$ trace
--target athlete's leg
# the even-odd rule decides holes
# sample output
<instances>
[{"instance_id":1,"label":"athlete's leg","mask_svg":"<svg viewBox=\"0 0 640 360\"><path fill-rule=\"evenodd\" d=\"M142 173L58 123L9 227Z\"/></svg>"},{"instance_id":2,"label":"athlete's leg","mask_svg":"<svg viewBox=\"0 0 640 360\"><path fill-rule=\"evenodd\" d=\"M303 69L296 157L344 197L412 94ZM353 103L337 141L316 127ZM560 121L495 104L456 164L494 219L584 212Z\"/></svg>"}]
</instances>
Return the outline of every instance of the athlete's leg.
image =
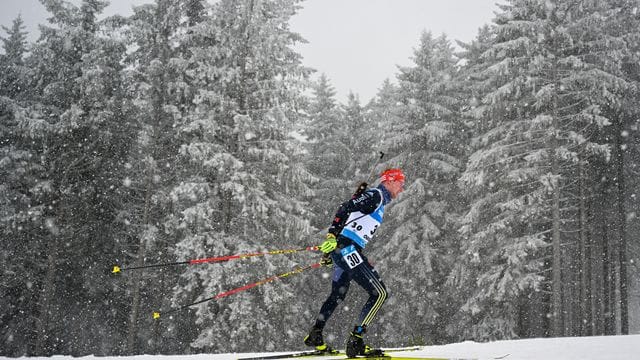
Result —
<instances>
[{"instance_id":1,"label":"athlete's leg","mask_svg":"<svg viewBox=\"0 0 640 360\"><path fill-rule=\"evenodd\" d=\"M368 292L369 298L363 307L360 315L359 324L355 326L348 339L346 351L348 357L353 357L357 355L378 355L380 350L371 349L365 345L363 337L367 327L373 320L380 309L388 297L388 293L378 274L372 266L366 260L352 270L352 278L360 286Z\"/></svg>"},{"instance_id":2,"label":"athlete's leg","mask_svg":"<svg viewBox=\"0 0 640 360\"><path fill-rule=\"evenodd\" d=\"M334 271L331 292L321 307L319 314L316 320L315 326L320 329L324 328L327 321L335 310L340 302L344 300L348 291L351 278L348 272L343 270L340 266L335 266Z\"/></svg>"},{"instance_id":3,"label":"athlete's leg","mask_svg":"<svg viewBox=\"0 0 640 360\"><path fill-rule=\"evenodd\" d=\"M362 309L359 320L359 325L365 327L371 323L388 297L388 292L377 271L366 261L365 261L352 271L353 280L369 293L369 297Z\"/></svg>"},{"instance_id":4,"label":"athlete's leg","mask_svg":"<svg viewBox=\"0 0 640 360\"><path fill-rule=\"evenodd\" d=\"M350 274L334 263L334 272L332 282L332 290L328 297L322 305L315 323L308 334L304 339L304 343L309 346L313 346L319 350L326 350L328 347L323 338L322 333L327 321L337 307L338 303L344 299L348 291L349 285L351 278Z\"/></svg>"}]
</instances>

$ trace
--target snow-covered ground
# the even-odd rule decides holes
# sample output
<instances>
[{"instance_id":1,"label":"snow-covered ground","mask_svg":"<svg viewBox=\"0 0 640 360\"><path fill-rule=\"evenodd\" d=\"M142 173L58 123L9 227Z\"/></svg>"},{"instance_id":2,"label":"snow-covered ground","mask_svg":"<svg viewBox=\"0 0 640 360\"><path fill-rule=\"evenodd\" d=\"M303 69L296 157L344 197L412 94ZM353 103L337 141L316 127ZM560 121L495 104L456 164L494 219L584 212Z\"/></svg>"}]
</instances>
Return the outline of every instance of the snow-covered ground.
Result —
<instances>
[{"instance_id":1,"label":"snow-covered ground","mask_svg":"<svg viewBox=\"0 0 640 360\"><path fill-rule=\"evenodd\" d=\"M502 341L486 343L467 342L438 346L427 346L415 351L397 353L397 356L423 358L463 359L493 360L498 358L508 360L629 360L640 359L640 335L630 335L626 336L591 337L573 338L554 338ZM100 357L99 360L212 360L235 359L260 355L260 354L208 354L177 356L158 356L146 355L127 357ZM61 360L72 359L67 356L53 356L48 360ZM337 359L330 356L328 357L316 357L312 359ZM91 356L79 358L89 360L97 357ZM263 354L272 355L277 353Z\"/></svg>"}]
</instances>

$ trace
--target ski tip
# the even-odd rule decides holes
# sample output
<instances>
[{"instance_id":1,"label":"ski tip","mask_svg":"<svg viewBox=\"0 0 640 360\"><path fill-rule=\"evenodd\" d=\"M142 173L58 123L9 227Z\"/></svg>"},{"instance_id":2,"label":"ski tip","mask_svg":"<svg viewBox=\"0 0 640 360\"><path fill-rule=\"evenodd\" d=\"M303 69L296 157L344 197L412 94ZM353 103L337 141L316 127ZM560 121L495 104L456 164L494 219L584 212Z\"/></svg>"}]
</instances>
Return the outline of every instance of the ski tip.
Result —
<instances>
[{"instance_id":1,"label":"ski tip","mask_svg":"<svg viewBox=\"0 0 640 360\"><path fill-rule=\"evenodd\" d=\"M113 274L119 274L121 272L121 268L119 266L115 265L114 264L112 271Z\"/></svg>"},{"instance_id":2,"label":"ski tip","mask_svg":"<svg viewBox=\"0 0 640 360\"><path fill-rule=\"evenodd\" d=\"M153 319L159 319L160 317L160 313L158 312L153 312Z\"/></svg>"}]
</instances>

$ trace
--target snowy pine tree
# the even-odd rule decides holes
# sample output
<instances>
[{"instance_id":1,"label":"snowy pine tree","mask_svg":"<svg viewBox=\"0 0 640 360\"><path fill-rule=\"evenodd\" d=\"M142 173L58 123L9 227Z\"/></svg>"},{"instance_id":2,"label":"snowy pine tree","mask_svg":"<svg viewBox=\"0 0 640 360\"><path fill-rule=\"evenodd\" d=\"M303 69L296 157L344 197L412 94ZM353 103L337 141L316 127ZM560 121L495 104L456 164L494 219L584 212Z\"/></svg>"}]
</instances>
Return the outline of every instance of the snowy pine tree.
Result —
<instances>
[{"instance_id":1,"label":"snowy pine tree","mask_svg":"<svg viewBox=\"0 0 640 360\"><path fill-rule=\"evenodd\" d=\"M44 251L45 244L30 241L30 237L41 232L40 227L46 222L42 217L43 208L40 204L44 195L47 191L47 183L40 180L42 170L37 153L37 147L32 145L31 131L26 125L34 115L28 109L29 102L28 93L30 72L25 64L25 55L27 51L26 34L21 16L16 17L11 28L1 27L7 34L1 37L3 43L0 61L0 176L3 180L0 186L0 252L0 261L3 265L3 275L0 281L2 292L2 304L0 308L0 321L4 324L4 330L0 340L3 355L15 356L33 352L29 345L34 342L35 319L33 314L37 311L38 291L37 285L43 273L33 260L33 255Z\"/></svg>"},{"instance_id":2,"label":"snowy pine tree","mask_svg":"<svg viewBox=\"0 0 640 360\"><path fill-rule=\"evenodd\" d=\"M308 243L311 230L308 211L303 199L312 194L307 184L314 179L300 164L301 147L289 134L297 119L297 104L307 71L300 64L300 57L290 48L300 37L289 31L287 23L297 8L296 2L250 1L222 1L212 6L210 16L189 28L187 38L189 84L195 84L194 105L179 127L182 180L171 192L174 210L171 229L179 240L175 253L179 259L252 252L269 249L288 248ZM195 311L196 322L202 330L191 346L218 351L271 349L295 334L285 329L300 320L295 309L301 306L290 285L277 284L201 305ZM270 258L207 265L187 270L174 290L174 302L189 302L249 283L292 267L295 263L282 256ZM279 313L277 319L266 314Z\"/></svg>"},{"instance_id":3,"label":"snowy pine tree","mask_svg":"<svg viewBox=\"0 0 640 360\"><path fill-rule=\"evenodd\" d=\"M414 66L401 68L398 77L400 83L401 121L387 123L385 142L389 151L393 156L386 165L398 165L404 169L408 179L405 193L399 198L388 212L389 219L383 234L390 234L377 255L384 256L385 262L381 267L384 276L394 278L395 298L383 318L408 318L419 314L424 321L412 323L400 333L391 326L384 330L389 340L400 341L412 336L416 342L441 341L444 332L438 330L447 322L446 316L447 298L442 293L444 280L450 265L446 260L446 254L455 236L456 214L460 207L455 180L461 171L463 151L457 139L462 133L454 84L456 62L450 42L444 35L434 39L429 32L423 32L419 45L414 51ZM413 298L421 298L418 303Z\"/></svg>"},{"instance_id":4,"label":"snowy pine tree","mask_svg":"<svg viewBox=\"0 0 640 360\"><path fill-rule=\"evenodd\" d=\"M346 129L341 135L342 141L349 148L347 167L345 173L354 177L351 179L345 179L345 184L350 185L349 189L354 188L362 181L368 181L372 182L376 178L368 179L371 167L375 163L378 156L377 152L382 151L380 147L381 143L379 131L374 120L370 115L366 108L361 105L358 95L350 92L347 98L347 104L343 106L344 122Z\"/></svg>"},{"instance_id":5,"label":"snowy pine tree","mask_svg":"<svg viewBox=\"0 0 640 360\"><path fill-rule=\"evenodd\" d=\"M344 114L336 99L336 92L325 74L321 74L317 81L312 86L313 96L310 97L306 121L303 134L306 138L307 157L304 162L313 175L319 179L318 183L314 186L315 196L311 203L312 212L315 216L313 224L318 228L323 229L330 225L331 218L339 205L352 190L349 186L354 187L352 175L346 172L353 157L351 150L344 142L348 136L347 125L344 119Z\"/></svg>"},{"instance_id":6,"label":"snowy pine tree","mask_svg":"<svg viewBox=\"0 0 640 360\"><path fill-rule=\"evenodd\" d=\"M178 142L175 138L174 130L183 115L185 102L181 76L182 62L176 40L180 24L180 2L170 0L158 0L153 3L134 8L133 16L126 20L123 34L132 45L125 61L129 66L125 75L127 86L126 90L133 100L129 115L134 128L131 151L126 159L126 172L121 179L125 205L119 217L123 227L118 236L122 263L139 266L144 264L169 262L174 259L170 251L176 243L165 223L169 215L171 199L169 194L176 181ZM126 353L161 351L166 344L160 339L166 334L166 329L152 319L151 312L171 306L170 300L166 295L177 278L161 269L154 272L131 272L127 278L128 284L125 307L128 311Z\"/></svg>"},{"instance_id":7,"label":"snowy pine tree","mask_svg":"<svg viewBox=\"0 0 640 360\"><path fill-rule=\"evenodd\" d=\"M496 18L495 39L480 58L487 64L480 81L490 84L478 112L483 129L471 142L477 150L470 158L459 184L471 194L472 206L465 218L461 233L464 237L461 260L453 276L459 287L474 289L459 313L458 325L451 328L453 332L464 338L486 339L505 338L530 334L544 335L545 325L529 323L546 315L540 310L549 300L552 325L549 330L555 335L570 334L573 330L574 309L571 301L579 290L573 277L579 262L573 254L579 250L579 236L589 227L580 222L580 212L588 211L580 201L585 199L584 185L574 180L583 177L584 168L610 159L610 147L600 135L612 121L609 104L618 102L630 85L616 72L601 66L615 60L618 49L608 48L604 53L605 61L592 51L618 42L613 38L602 42L603 25L600 4L586 4L576 7L562 2L548 1L508 1ZM548 300L539 292L548 287L552 295ZM552 270L549 277L542 276L544 269ZM463 279L477 279L469 283ZM553 256L550 262L544 256Z\"/></svg>"},{"instance_id":8,"label":"snowy pine tree","mask_svg":"<svg viewBox=\"0 0 640 360\"><path fill-rule=\"evenodd\" d=\"M99 24L95 18L106 5L102 2L86 0L78 7L55 1L42 1L51 15L51 26L41 26L41 36L24 62L24 69L29 68L27 82L15 89L25 86L23 110L15 111L21 133L16 143L38 160L31 163L23 186L31 187L29 206L31 226L22 228L26 240L21 244L29 249L23 252L41 260L29 266L24 277L39 295L29 298L29 311L36 317L31 331L35 338L26 352L36 354L50 354L63 347L70 346L80 352L102 340L91 331L84 331L84 338L77 335L77 328L95 321L104 303L94 298L107 298L112 287L99 287L93 284L102 282L102 274L81 271L97 267L98 263L91 253L111 253L112 243L107 235L111 232L116 211L110 199L118 180L116 175L121 167L121 151L126 151L125 133L120 131L118 120L120 104L118 100L120 61L125 46L98 33ZM57 323L67 312L76 314L76 326L57 330L56 336L51 336ZM13 54L23 52L15 46Z\"/></svg>"}]
</instances>

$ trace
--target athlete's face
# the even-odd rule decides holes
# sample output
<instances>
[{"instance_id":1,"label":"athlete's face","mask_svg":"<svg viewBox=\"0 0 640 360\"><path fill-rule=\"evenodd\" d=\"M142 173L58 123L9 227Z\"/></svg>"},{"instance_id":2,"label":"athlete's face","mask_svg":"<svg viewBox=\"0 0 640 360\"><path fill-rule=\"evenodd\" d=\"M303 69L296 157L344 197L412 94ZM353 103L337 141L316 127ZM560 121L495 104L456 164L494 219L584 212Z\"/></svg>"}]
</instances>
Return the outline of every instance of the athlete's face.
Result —
<instances>
[{"instance_id":1,"label":"athlete's face","mask_svg":"<svg viewBox=\"0 0 640 360\"><path fill-rule=\"evenodd\" d=\"M395 199L404 189L404 180L390 180L385 182L385 186L390 193L393 199L394 198Z\"/></svg>"}]
</instances>

